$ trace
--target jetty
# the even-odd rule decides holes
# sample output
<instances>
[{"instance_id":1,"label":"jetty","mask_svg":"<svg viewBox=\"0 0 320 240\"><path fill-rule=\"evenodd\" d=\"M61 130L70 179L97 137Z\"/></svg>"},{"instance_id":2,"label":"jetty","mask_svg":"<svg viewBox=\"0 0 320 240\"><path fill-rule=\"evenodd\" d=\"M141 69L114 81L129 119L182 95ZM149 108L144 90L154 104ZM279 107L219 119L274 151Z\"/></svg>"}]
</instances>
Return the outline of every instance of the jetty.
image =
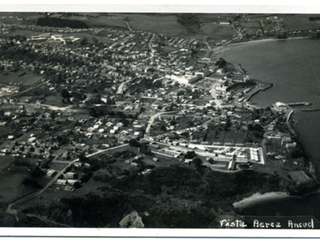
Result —
<instances>
[{"instance_id":1,"label":"jetty","mask_svg":"<svg viewBox=\"0 0 320 240\"><path fill-rule=\"evenodd\" d=\"M304 112L313 112L320 111L319 107L318 109L302 109L299 111Z\"/></svg>"},{"instance_id":2,"label":"jetty","mask_svg":"<svg viewBox=\"0 0 320 240\"><path fill-rule=\"evenodd\" d=\"M309 102L295 102L293 103L287 103L288 106L308 106L312 104Z\"/></svg>"}]
</instances>

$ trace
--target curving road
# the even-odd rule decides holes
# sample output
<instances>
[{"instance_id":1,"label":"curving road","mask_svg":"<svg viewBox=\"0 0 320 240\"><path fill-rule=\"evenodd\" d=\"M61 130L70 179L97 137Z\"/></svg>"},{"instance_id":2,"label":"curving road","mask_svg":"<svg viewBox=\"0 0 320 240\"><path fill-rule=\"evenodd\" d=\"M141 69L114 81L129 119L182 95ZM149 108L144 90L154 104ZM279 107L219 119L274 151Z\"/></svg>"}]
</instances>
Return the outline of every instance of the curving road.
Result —
<instances>
[{"instance_id":1,"label":"curving road","mask_svg":"<svg viewBox=\"0 0 320 240\"><path fill-rule=\"evenodd\" d=\"M151 126L154 122L156 118L157 118L163 114L177 113L177 111L169 111L167 112L160 112L155 114L151 116L148 122L148 125L146 129L146 134L148 134L150 130Z\"/></svg>"},{"instance_id":2,"label":"curving road","mask_svg":"<svg viewBox=\"0 0 320 240\"><path fill-rule=\"evenodd\" d=\"M133 31L133 30L127 21L124 21L127 26L129 30L129 31Z\"/></svg>"}]
</instances>

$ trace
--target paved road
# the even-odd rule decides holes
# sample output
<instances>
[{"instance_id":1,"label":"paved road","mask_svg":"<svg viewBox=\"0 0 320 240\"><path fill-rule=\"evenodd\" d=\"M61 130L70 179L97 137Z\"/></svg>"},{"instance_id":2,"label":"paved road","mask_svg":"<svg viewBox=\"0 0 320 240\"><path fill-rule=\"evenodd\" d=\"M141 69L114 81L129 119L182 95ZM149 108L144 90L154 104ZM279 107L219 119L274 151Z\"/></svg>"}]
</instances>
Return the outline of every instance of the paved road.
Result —
<instances>
[{"instance_id":1,"label":"paved road","mask_svg":"<svg viewBox=\"0 0 320 240\"><path fill-rule=\"evenodd\" d=\"M204 37L204 41L207 46L209 52L213 51L212 50L211 46L210 45L207 41L207 39L208 38Z\"/></svg>"},{"instance_id":2,"label":"paved road","mask_svg":"<svg viewBox=\"0 0 320 240\"><path fill-rule=\"evenodd\" d=\"M151 52L151 57L154 57L154 53L152 48L152 44L155 37L155 35L154 33L150 39L149 43L148 44L149 49Z\"/></svg>"},{"instance_id":3,"label":"paved road","mask_svg":"<svg viewBox=\"0 0 320 240\"><path fill-rule=\"evenodd\" d=\"M126 81L126 82L121 83L117 91L117 94L122 94L123 92L123 88L125 84L129 82L130 81Z\"/></svg>"},{"instance_id":4,"label":"paved road","mask_svg":"<svg viewBox=\"0 0 320 240\"><path fill-rule=\"evenodd\" d=\"M150 130L151 126L151 124L152 126L154 122L156 118L157 118L163 114L177 113L177 111L171 111L167 112L161 112L157 113L150 117L149 122L148 120L148 125L146 129L146 134L148 134Z\"/></svg>"},{"instance_id":5,"label":"paved road","mask_svg":"<svg viewBox=\"0 0 320 240\"><path fill-rule=\"evenodd\" d=\"M215 102L216 107L221 108L222 108L221 101L217 99L216 91L215 88L218 83L214 83L210 91L211 94L214 99L213 101Z\"/></svg>"},{"instance_id":6,"label":"paved road","mask_svg":"<svg viewBox=\"0 0 320 240\"><path fill-rule=\"evenodd\" d=\"M77 158L71 161L70 161L68 165L57 173L57 174L44 188L39 191L26 196L8 205L7 209L7 213L14 215L15 215L17 220L18 220L17 216L18 212L18 210L14 209L14 206L20 203L28 201L38 196L42 193L54 183L56 182L59 177L63 174L66 169L76 162L79 161L79 158ZM86 156L88 158L94 156L103 152L105 152L119 148L126 146L128 146L128 144L124 144L122 145L116 146L108 149L102 150L97 151L97 152L90 154Z\"/></svg>"},{"instance_id":7,"label":"paved road","mask_svg":"<svg viewBox=\"0 0 320 240\"><path fill-rule=\"evenodd\" d=\"M130 31L134 31L133 30L127 21L124 21Z\"/></svg>"}]
</instances>

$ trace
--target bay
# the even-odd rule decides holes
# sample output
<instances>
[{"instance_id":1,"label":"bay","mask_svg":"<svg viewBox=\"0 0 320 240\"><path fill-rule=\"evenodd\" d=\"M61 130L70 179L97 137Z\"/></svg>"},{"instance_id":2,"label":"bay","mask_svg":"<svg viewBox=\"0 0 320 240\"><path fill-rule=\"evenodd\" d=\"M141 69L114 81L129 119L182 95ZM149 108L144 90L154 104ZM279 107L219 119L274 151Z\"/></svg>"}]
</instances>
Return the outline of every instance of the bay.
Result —
<instances>
[{"instance_id":1,"label":"bay","mask_svg":"<svg viewBox=\"0 0 320 240\"><path fill-rule=\"evenodd\" d=\"M320 108L320 40L316 39L291 39L289 40L259 41L240 44L230 45L217 54L229 62L239 63L248 73L253 78L261 81L275 84L275 86L267 91L261 92L251 98L251 102L265 107L277 102L282 102L286 103L295 102L311 102L312 106L296 107L294 109L301 109ZM320 200L320 192L316 192L302 197L288 197L277 199L270 199L263 201L258 201L241 210L241 214L259 216L283 216L312 215L320 220L320 211L318 207ZM292 117L296 121L295 128L298 135L307 152L311 157L313 162L320 167L320 111L316 112L305 112L295 111Z\"/></svg>"},{"instance_id":2,"label":"bay","mask_svg":"<svg viewBox=\"0 0 320 240\"><path fill-rule=\"evenodd\" d=\"M257 94L251 98L251 102L265 107L278 102L290 103L293 102L312 102L311 106L304 107L300 109L320 108L320 40L310 39L286 40L265 41L236 45L231 45L225 50L218 54L230 62L239 63L248 73L253 78L266 82L275 84L275 86L263 92ZM295 126L296 130L304 145L307 152L320 164L320 112L303 112L295 111L292 118L297 122ZM294 108L299 109L299 107Z\"/></svg>"}]
</instances>

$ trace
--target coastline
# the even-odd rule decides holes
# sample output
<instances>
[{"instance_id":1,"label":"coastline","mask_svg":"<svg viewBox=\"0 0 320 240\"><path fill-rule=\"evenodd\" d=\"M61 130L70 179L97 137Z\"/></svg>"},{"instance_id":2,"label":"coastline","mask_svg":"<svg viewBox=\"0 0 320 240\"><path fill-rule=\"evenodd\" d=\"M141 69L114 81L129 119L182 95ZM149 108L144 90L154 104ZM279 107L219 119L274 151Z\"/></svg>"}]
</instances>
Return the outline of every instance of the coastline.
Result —
<instances>
[{"instance_id":1,"label":"coastline","mask_svg":"<svg viewBox=\"0 0 320 240\"><path fill-rule=\"evenodd\" d=\"M268 90L268 89L273 87L276 84L271 84L263 83L268 85L264 87L258 86L260 87L246 97L246 100L247 102L250 101L251 98L255 95L262 91L264 91ZM258 80L253 80L256 82L260 84L262 83Z\"/></svg>"},{"instance_id":2,"label":"coastline","mask_svg":"<svg viewBox=\"0 0 320 240\"><path fill-rule=\"evenodd\" d=\"M250 196L232 204L235 210L241 210L248 207L253 204L259 202L266 200L281 199L279 198L294 197L285 192L268 192L263 194L259 193L255 193Z\"/></svg>"},{"instance_id":3,"label":"coastline","mask_svg":"<svg viewBox=\"0 0 320 240\"><path fill-rule=\"evenodd\" d=\"M261 43L279 41L294 40L311 39L309 36L303 36L299 37L289 37L285 39L270 38L266 38L257 40L246 41L242 42L233 43L222 46L217 47L212 49L212 51L216 53L220 53L226 50L229 50L228 47L238 47L247 45L257 43Z\"/></svg>"},{"instance_id":4,"label":"coastline","mask_svg":"<svg viewBox=\"0 0 320 240\"><path fill-rule=\"evenodd\" d=\"M308 161L309 167L308 172L317 183L319 183L319 182L316 171L317 165L314 158L313 159L312 155L305 150L305 143L304 143L302 138L301 138L296 130L295 126L298 122L299 121L295 121L292 116L294 112L294 110L292 110L288 116L287 121L287 125L290 130L295 137L298 145L299 147L302 151L304 155L304 158ZM307 194L310 193L317 192L318 190L314 191L312 191L307 193Z\"/></svg>"}]
</instances>

